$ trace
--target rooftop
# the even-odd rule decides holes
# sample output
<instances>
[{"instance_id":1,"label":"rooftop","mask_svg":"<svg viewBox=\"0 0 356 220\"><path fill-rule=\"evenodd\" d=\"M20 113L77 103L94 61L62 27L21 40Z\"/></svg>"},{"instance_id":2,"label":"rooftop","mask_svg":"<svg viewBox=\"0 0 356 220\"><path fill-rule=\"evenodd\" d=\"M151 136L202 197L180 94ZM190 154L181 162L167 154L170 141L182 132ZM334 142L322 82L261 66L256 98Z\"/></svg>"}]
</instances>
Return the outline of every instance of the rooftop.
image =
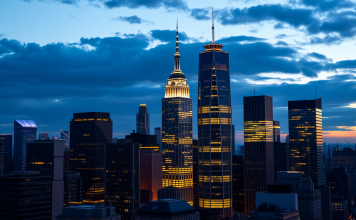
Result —
<instances>
[{"instance_id":1,"label":"rooftop","mask_svg":"<svg viewBox=\"0 0 356 220\"><path fill-rule=\"evenodd\" d=\"M23 127L26 127L37 128L37 126L34 120L14 120Z\"/></svg>"},{"instance_id":2,"label":"rooftop","mask_svg":"<svg viewBox=\"0 0 356 220\"><path fill-rule=\"evenodd\" d=\"M186 202L182 200L166 199L162 199L160 200L152 201L146 204L142 207L139 209L138 214L165 214L169 215L176 214L182 214L188 212L195 212L195 209Z\"/></svg>"}]
</instances>

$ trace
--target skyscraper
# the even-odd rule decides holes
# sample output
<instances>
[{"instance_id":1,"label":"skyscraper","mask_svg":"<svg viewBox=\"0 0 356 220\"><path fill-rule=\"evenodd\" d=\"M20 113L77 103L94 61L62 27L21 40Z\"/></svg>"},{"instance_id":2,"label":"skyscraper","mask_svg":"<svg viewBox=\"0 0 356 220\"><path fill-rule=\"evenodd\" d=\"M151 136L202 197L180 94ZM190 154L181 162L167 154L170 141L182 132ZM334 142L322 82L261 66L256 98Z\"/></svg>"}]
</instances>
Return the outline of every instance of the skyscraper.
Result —
<instances>
[{"instance_id":1,"label":"skyscraper","mask_svg":"<svg viewBox=\"0 0 356 220\"><path fill-rule=\"evenodd\" d=\"M70 123L70 156L69 169L72 171L79 171L83 180L83 202L88 203L100 203L105 201L105 148L107 144L112 142L112 123L109 113L95 112L88 112L86 113L74 113L72 121Z\"/></svg>"},{"instance_id":2,"label":"skyscraper","mask_svg":"<svg viewBox=\"0 0 356 220\"><path fill-rule=\"evenodd\" d=\"M244 128L245 170L244 174L245 178L244 186L245 186L245 214L255 210L255 204L256 200L255 193L261 191L266 191L266 186L274 184L274 166L273 131L273 110L272 97L266 96L251 96L247 97L244 97L243 101L244 109Z\"/></svg>"},{"instance_id":3,"label":"skyscraper","mask_svg":"<svg viewBox=\"0 0 356 220\"><path fill-rule=\"evenodd\" d=\"M205 50L199 54L198 92L198 134L199 156L199 206L203 208L212 208L218 210L220 218L232 217L232 176L231 172L232 160L232 150L231 105L230 79L229 62L229 54L222 50L223 45L215 43L213 34L213 40L211 44L204 45Z\"/></svg>"},{"instance_id":4,"label":"skyscraper","mask_svg":"<svg viewBox=\"0 0 356 220\"><path fill-rule=\"evenodd\" d=\"M157 197L158 190L162 188L162 154L159 152L155 151L151 149L141 149L140 152L140 189L143 190L149 190L150 194L148 200L150 201L159 199ZM141 199L141 203L143 203ZM142 198L142 195L140 195L141 197Z\"/></svg>"},{"instance_id":5,"label":"skyscraper","mask_svg":"<svg viewBox=\"0 0 356 220\"><path fill-rule=\"evenodd\" d=\"M165 98L162 99L162 132L163 176L163 187L173 186L181 190L181 198L191 205L193 205L193 171L192 132L192 100L190 97L190 88L180 68L180 60L178 36L178 27L177 25L176 40L176 52L174 56L174 70L171 74L165 87Z\"/></svg>"},{"instance_id":6,"label":"skyscraper","mask_svg":"<svg viewBox=\"0 0 356 220\"><path fill-rule=\"evenodd\" d=\"M59 140L65 141L64 142L64 150L63 167L64 171L68 171L69 169L69 131L64 131L60 129L61 136Z\"/></svg>"},{"instance_id":7,"label":"skyscraper","mask_svg":"<svg viewBox=\"0 0 356 220\"><path fill-rule=\"evenodd\" d=\"M159 143L160 149L160 153L162 150L162 127L156 127L154 130L154 134L156 135L157 143L158 145Z\"/></svg>"},{"instance_id":8,"label":"skyscraper","mask_svg":"<svg viewBox=\"0 0 356 220\"><path fill-rule=\"evenodd\" d=\"M26 146L27 142L30 142L36 140L37 125L36 124L33 120L15 120L14 123L14 155L13 170L16 171L26 171Z\"/></svg>"},{"instance_id":9,"label":"skyscraper","mask_svg":"<svg viewBox=\"0 0 356 220\"><path fill-rule=\"evenodd\" d=\"M12 135L0 135L0 143L3 143L3 165L2 163L3 174L8 174L11 172L10 169L10 158L12 158Z\"/></svg>"},{"instance_id":10,"label":"skyscraper","mask_svg":"<svg viewBox=\"0 0 356 220\"><path fill-rule=\"evenodd\" d=\"M274 141L272 142L279 142L280 144L280 122L278 121L273 121L273 135Z\"/></svg>"},{"instance_id":11,"label":"skyscraper","mask_svg":"<svg viewBox=\"0 0 356 220\"><path fill-rule=\"evenodd\" d=\"M139 111L140 112L136 114L136 133L139 133L143 135L149 135L150 133L150 116L147 109L146 104L140 104Z\"/></svg>"}]
</instances>

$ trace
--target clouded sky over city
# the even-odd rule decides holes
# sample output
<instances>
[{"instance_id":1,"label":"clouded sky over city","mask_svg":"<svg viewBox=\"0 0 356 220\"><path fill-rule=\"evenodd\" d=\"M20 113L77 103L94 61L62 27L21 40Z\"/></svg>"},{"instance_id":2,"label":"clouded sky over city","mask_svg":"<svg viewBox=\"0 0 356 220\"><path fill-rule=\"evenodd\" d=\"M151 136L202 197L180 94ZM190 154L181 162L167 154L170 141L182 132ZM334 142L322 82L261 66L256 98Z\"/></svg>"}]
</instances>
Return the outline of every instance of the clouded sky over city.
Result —
<instances>
[{"instance_id":1,"label":"clouded sky over city","mask_svg":"<svg viewBox=\"0 0 356 220\"><path fill-rule=\"evenodd\" d=\"M268 95L273 97L274 119L281 121L282 141L288 132L288 100L314 99L315 95L322 98L324 142L335 143L356 143L356 0L233 0L105 0L0 0L0 133L13 133L13 119L31 119L36 121L39 132L49 132L50 136L59 136L59 127L68 131L73 112L101 111L109 112L114 123L114 136L121 138L135 129L136 114L140 103L146 103L151 117L151 134L155 127L161 126L161 100L164 96L164 86L173 68L173 63L176 19L179 19L181 67L190 85L193 102L194 138L197 134L197 78L199 53L204 50L203 45L211 41L211 7L214 7L215 25L215 37L218 43L224 44L224 50L230 53L230 63L233 121L235 125L237 143L243 143L243 96L253 95L255 87L256 95Z\"/></svg>"}]
</instances>

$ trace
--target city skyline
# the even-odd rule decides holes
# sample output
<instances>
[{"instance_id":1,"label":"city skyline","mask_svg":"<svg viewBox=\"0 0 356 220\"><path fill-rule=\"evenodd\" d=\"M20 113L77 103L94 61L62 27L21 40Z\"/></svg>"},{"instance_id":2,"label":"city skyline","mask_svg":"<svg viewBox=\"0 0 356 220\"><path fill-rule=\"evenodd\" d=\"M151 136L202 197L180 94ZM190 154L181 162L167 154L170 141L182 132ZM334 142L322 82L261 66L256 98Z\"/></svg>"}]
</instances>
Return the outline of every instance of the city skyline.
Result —
<instances>
[{"instance_id":1,"label":"city skyline","mask_svg":"<svg viewBox=\"0 0 356 220\"><path fill-rule=\"evenodd\" d=\"M0 117L0 134L13 134L12 123L14 119L30 119L36 121L39 133L48 131L49 136L59 136L59 126L68 131L72 112L110 112L114 123L114 136L122 137L135 128L135 113L139 104L146 103L151 114L151 124L150 133L161 124L160 105L167 73L171 70L172 61L166 54L174 53L174 29L176 17L180 19L181 61L187 78L190 83L193 100L193 137L197 139L197 93L198 55L203 45L210 41L210 6L215 6L214 1L208 1L201 5L191 2L179 1L180 6L167 6L163 0L157 5L125 5L110 8L103 3L94 1L100 8L87 5L87 1L68 1L76 4L62 4L58 1L17 1L9 3L0 3L0 8L24 10L27 6L35 11L39 10L56 11L58 7L69 16L61 21L65 24L70 23L70 19L75 20L81 28L69 36L47 33L44 29L46 22L37 24L35 32L26 37L20 30L15 30L7 24L3 24L0 35L0 70L5 76L0 85L5 89L0 97L6 108L2 109ZM231 57L231 83L233 118L232 124L236 125L236 144L243 143L242 97L252 95L256 87L256 95L267 95L274 98L274 119L281 122L281 137L282 143L288 131L288 101L315 98L314 89L317 89L317 98L322 97L324 102L323 121L323 131L324 143L356 143L355 108L355 76L354 72L356 55L351 53L355 43L352 39L353 34L346 27L341 30L320 28L318 33L311 32L308 21L293 22L299 13L305 13L313 21L328 22L323 18L319 18L300 2L296 5L285 1L271 1L263 4L254 1L247 3L235 2L230 6L224 1L216 7L216 18L217 42L224 44ZM106 24L100 29L88 31L84 24L89 12L99 15L107 11L105 18L111 26L110 32ZM335 24L341 19L345 19L341 11L337 11L337 16L329 14L331 9L320 5L318 12L330 16L329 25ZM242 10L252 11L257 7L271 11L271 16L259 20L252 12L248 13ZM335 41L312 44L306 40L320 38L322 34ZM282 18L276 17L272 9L278 10L287 9L292 13ZM233 16L228 21L221 16L225 13L237 13L240 8L241 20ZM13 19L15 24L19 21L12 14L2 13L1 18ZM350 10L350 6L335 3L335 8L339 10L345 9ZM122 61L123 53L132 55L135 59L127 58L126 63ZM155 12L162 12L167 19L158 19ZM53 13L48 20L58 19L60 15ZM18 63L21 55L30 59ZM336 41L334 35L340 35L341 39ZM94 78L100 72L102 79ZM17 24L22 30L25 24ZM51 111L56 117L46 114ZM315 5L305 5L313 9ZM266 35L266 30L272 32ZM33 24L26 24L32 28ZM57 28L64 31L63 27Z\"/></svg>"}]
</instances>

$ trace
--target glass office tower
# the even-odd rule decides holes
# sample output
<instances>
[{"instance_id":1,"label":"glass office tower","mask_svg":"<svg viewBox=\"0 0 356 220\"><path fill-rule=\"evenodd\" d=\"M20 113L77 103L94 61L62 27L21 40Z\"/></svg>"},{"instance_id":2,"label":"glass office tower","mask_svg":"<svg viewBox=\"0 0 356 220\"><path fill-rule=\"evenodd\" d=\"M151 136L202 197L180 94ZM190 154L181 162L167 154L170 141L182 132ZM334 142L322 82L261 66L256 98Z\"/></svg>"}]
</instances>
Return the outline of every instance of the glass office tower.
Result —
<instances>
[{"instance_id":1,"label":"glass office tower","mask_svg":"<svg viewBox=\"0 0 356 220\"><path fill-rule=\"evenodd\" d=\"M230 82L229 59L229 54L222 50L223 45L217 44L213 40L212 44L204 45L205 50L199 54L198 92L198 134L199 156L199 207L217 209L219 213L220 218L232 217L232 176L231 172L232 160L232 150L231 101Z\"/></svg>"},{"instance_id":2,"label":"glass office tower","mask_svg":"<svg viewBox=\"0 0 356 220\"><path fill-rule=\"evenodd\" d=\"M314 183L316 188L325 184L323 154L322 127L322 115L321 98L314 100L288 101L289 127L289 137L290 155L291 171L302 171L306 175L310 176Z\"/></svg>"},{"instance_id":3,"label":"glass office tower","mask_svg":"<svg viewBox=\"0 0 356 220\"><path fill-rule=\"evenodd\" d=\"M72 171L79 171L83 180L83 203L100 203L105 202L105 149L107 144L112 142L112 123L109 113L95 112L88 112L86 113L74 113L72 121L70 123L70 138L69 169Z\"/></svg>"},{"instance_id":4,"label":"glass office tower","mask_svg":"<svg viewBox=\"0 0 356 220\"><path fill-rule=\"evenodd\" d=\"M140 104L139 111L140 112L136 114L136 133L139 133L143 135L149 135L150 133L150 116L147 109L146 104Z\"/></svg>"},{"instance_id":5,"label":"glass office tower","mask_svg":"<svg viewBox=\"0 0 356 220\"><path fill-rule=\"evenodd\" d=\"M267 185L274 184L274 165L273 132L273 112L272 97L266 96L251 96L247 97L244 97L243 101L244 109L244 134L245 168L244 176L245 178L244 182L245 192L245 214L255 210L256 196L256 192L267 190Z\"/></svg>"},{"instance_id":6,"label":"glass office tower","mask_svg":"<svg viewBox=\"0 0 356 220\"><path fill-rule=\"evenodd\" d=\"M36 140L37 125L36 124L33 120L15 120L14 123L14 155L13 170L16 171L26 171L26 146L27 142L31 142Z\"/></svg>"},{"instance_id":7,"label":"glass office tower","mask_svg":"<svg viewBox=\"0 0 356 220\"><path fill-rule=\"evenodd\" d=\"M165 87L165 98L162 99L162 132L163 176L163 187L173 186L181 190L181 198L191 205L193 205L193 166L192 137L192 100L190 97L190 90L187 80L180 69L180 57L178 43L178 28L177 26L176 47L176 52L174 56L175 61L174 70L171 74Z\"/></svg>"}]
</instances>

